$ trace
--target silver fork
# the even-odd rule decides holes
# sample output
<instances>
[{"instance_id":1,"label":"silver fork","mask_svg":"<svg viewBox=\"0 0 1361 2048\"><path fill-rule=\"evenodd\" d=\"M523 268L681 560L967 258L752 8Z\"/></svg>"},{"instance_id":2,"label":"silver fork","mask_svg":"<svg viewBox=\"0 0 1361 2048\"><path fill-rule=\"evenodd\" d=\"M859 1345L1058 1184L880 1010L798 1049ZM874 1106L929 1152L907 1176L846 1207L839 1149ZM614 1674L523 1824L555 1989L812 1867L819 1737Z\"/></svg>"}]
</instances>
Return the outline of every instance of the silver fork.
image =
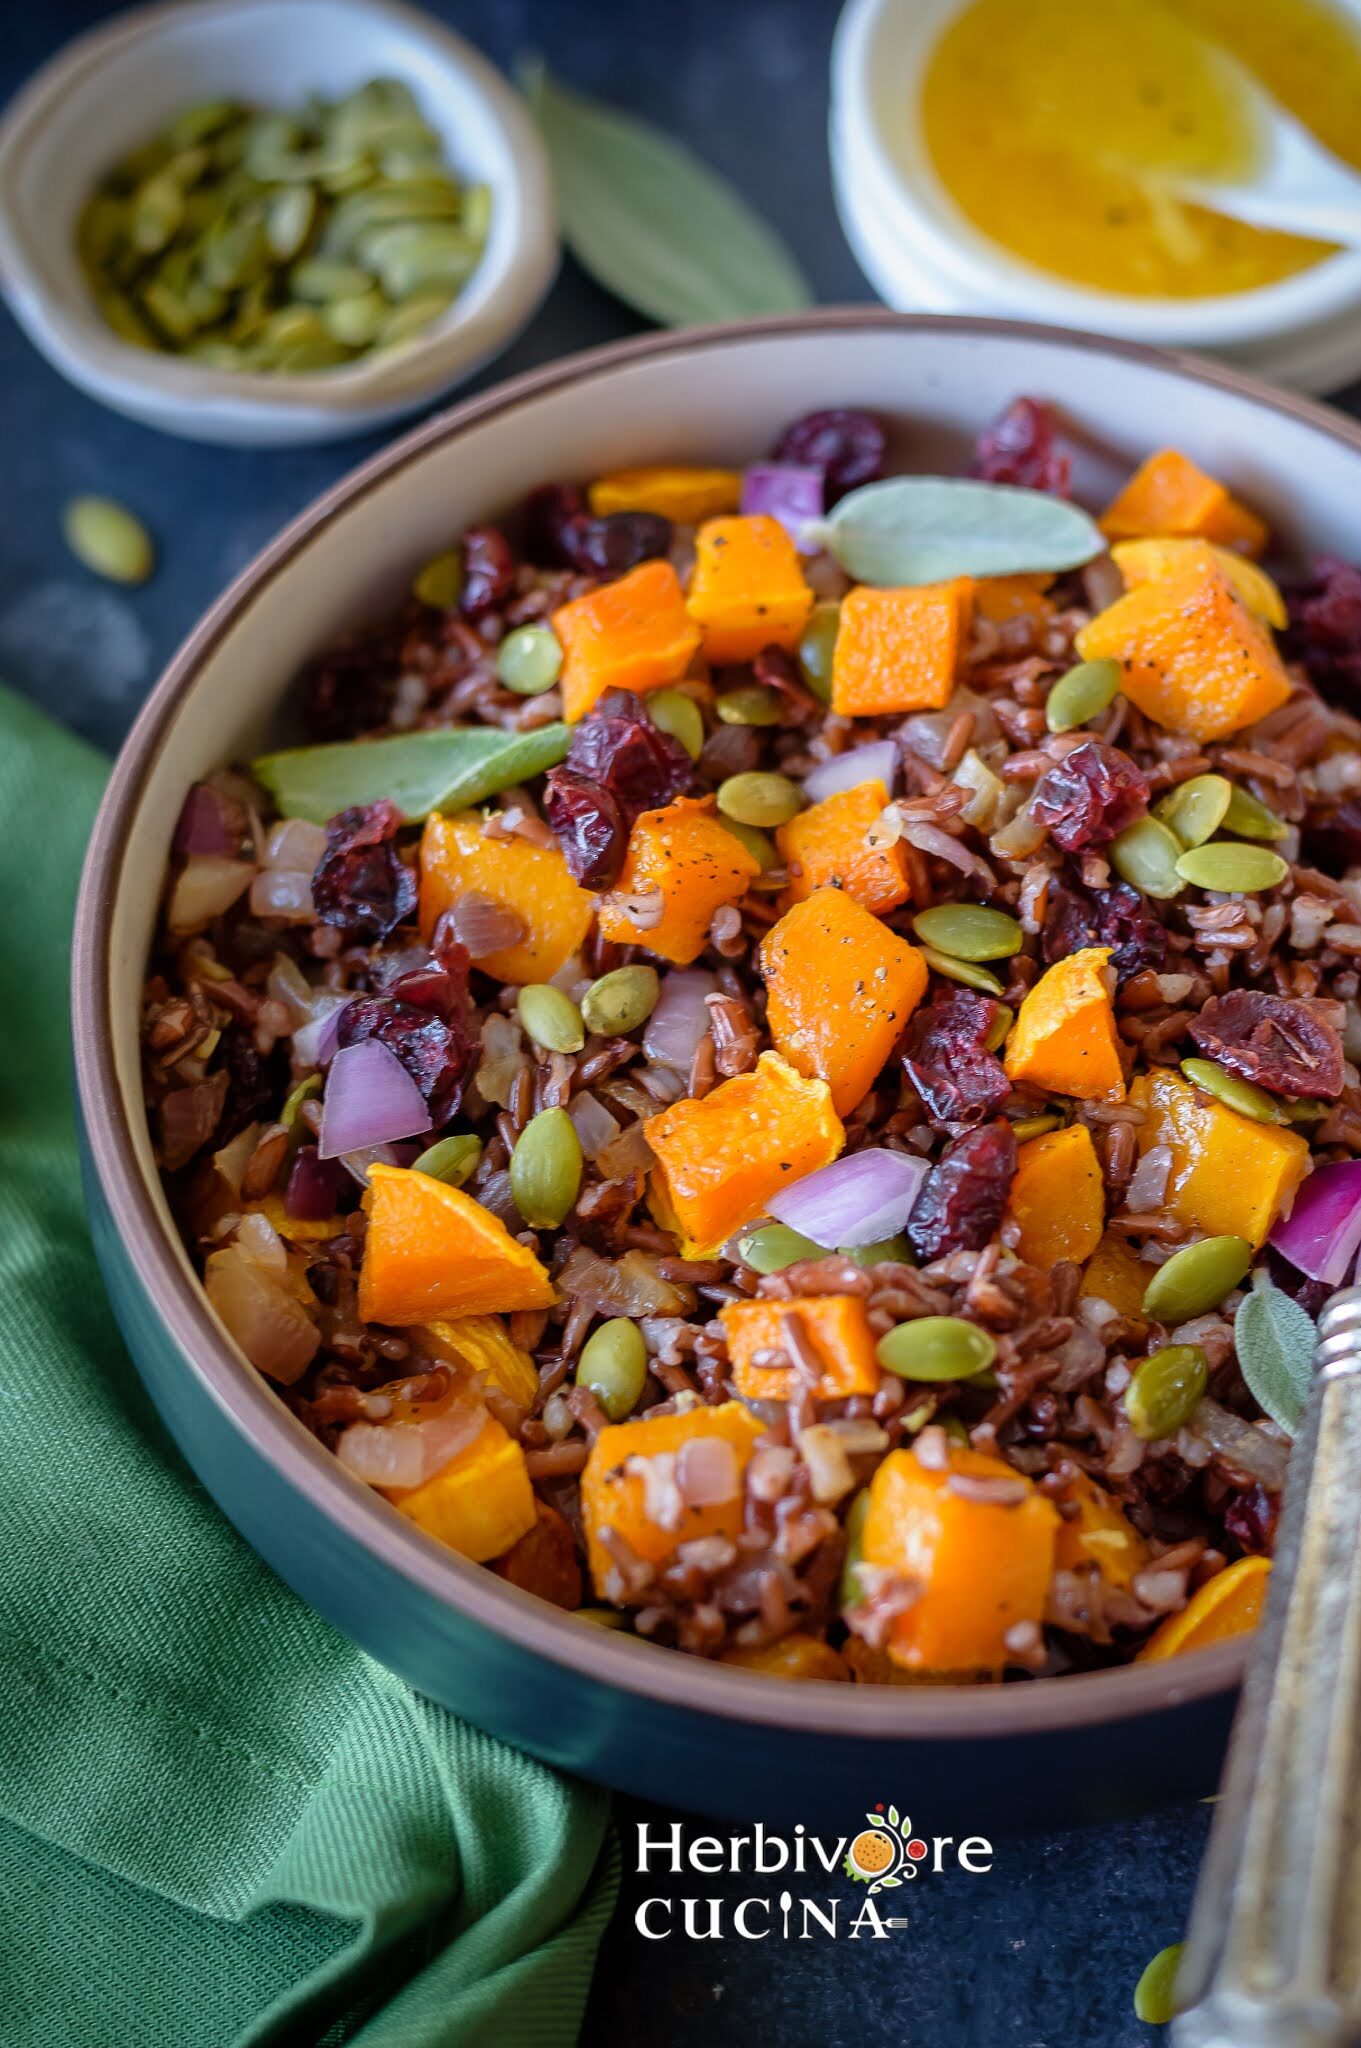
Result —
<instances>
[{"instance_id":1,"label":"silver fork","mask_svg":"<svg viewBox=\"0 0 1361 2048\"><path fill-rule=\"evenodd\" d=\"M1265 1618L1255 1641L1176 1988L1183 2011L1171 2030L1174 2048L1354 2048L1361 2039L1361 1286L1336 1294L1321 1317L1317 1371L1291 1464Z\"/></svg>"}]
</instances>

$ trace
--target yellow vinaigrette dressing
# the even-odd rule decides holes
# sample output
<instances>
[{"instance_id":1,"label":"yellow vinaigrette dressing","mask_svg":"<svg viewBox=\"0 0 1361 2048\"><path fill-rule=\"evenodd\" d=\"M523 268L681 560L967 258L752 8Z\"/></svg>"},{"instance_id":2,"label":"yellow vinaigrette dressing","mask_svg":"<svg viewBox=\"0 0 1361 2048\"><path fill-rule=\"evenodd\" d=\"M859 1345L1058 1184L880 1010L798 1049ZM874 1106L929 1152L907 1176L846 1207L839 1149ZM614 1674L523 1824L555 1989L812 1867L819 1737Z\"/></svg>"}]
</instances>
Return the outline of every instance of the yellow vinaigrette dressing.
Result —
<instances>
[{"instance_id":1,"label":"yellow vinaigrette dressing","mask_svg":"<svg viewBox=\"0 0 1361 2048\"><path fill-rule=\"evenodd\" d=\"M1126 294L1183 297L1230 293L1271 284L1332 254L1328 244L1237 222L1177 199L1167 180L1177 175L1242 179L1251 174L1257 147L1256 123L1226 53L1342 159L1361 169L1361 25L1324 0L971 0L940 37L927 65L920 104L926 145L943 188L978 229L1019 258L1082 285Z\"/></svg>"}]
</instances>

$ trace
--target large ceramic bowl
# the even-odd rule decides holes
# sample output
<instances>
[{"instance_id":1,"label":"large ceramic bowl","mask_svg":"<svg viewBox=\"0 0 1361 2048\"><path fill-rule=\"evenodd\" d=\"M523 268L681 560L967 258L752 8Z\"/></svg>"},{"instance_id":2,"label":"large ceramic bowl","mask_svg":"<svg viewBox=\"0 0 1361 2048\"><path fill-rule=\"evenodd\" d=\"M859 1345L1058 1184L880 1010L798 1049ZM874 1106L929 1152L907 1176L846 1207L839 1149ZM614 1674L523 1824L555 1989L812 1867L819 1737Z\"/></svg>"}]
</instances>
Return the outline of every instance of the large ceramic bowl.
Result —
<instances>
[{"instance_id":1,"label":"large ceramic bowl","mask_svg":"<svg viewBox=\"0 0 1361 2048\"><path fill-rule=\"evenodd\" d=\"M534 483L665 459L740 462L766 451L781 424L813 407L865 405L892 420L898 465L958 465L972 436L1018 393L1053 394L1076 424L1128 465L1158 444L1179 443L1264 510L1292 544L1361 556L1361 429L1307 402L1284 398L1239 376L1137 347L1002 321L916 318L859 308L644 339L578 357L511 383L420 428L337 485L257 559L204 620L156 688L119 760L93 835L77 910L73 1014L91 1222L114 1308L146 1383L193 1469L247 1538L311 1604L416 1687L506 1740L585 1776L717 1813L845 1824L877 1799L906 1800L919 1824L959 1832L1075 1820L1212 1788L1243 1659L1241 1643L1129 1669L988 1688L874 1688L781 1682L681 1655L581 1623L438 1547L374 1493L349 1478L256 1375L216 1321L170 1219L148 1140L138 1062L138 997L174 821L192 780L287 733L289 685L301 662L340 630L388 606L420 563L470 521L504 512Z\"/></svg>"}]
</instances>

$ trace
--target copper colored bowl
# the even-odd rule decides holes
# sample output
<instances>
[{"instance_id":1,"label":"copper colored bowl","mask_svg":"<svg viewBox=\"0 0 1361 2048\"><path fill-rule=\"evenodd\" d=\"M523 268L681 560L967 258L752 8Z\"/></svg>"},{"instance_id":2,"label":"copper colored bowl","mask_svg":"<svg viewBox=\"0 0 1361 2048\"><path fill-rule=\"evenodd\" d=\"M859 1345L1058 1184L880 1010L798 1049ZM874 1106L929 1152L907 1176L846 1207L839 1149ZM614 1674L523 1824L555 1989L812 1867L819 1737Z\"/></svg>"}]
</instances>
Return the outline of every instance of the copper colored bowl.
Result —
<instances>
[{"instance_id":1,"label":"copper colored bowl","mask_svg":"<svg viewBox=\"0 0 1361 2048\"><path fill-rule=\"evenodd\" d=\"M915 317L849 308L633 341L582 355L511 382L428 423L355 471L292 524L229 589L170 664L120 755L92 836L78 905L73 973L77 1071L91 1226L115 1311L144 1380L191 1466L244 1535L308 1602L416 1687L497 1736L581 1775L717 1814L840 1823L887 1796L922 1804L921 1782L940 1786L939 1823L963 1831L1076 1822L1212 1789L1244 1659L1234 1643L1162 1663L996 1687L881 1688L781 1681L705 1662L582 1623L439 1547L338 1466L248 1365L211 1312L162 1196L147 1134L138 1062L138 1000L174 822L190 781L289 733L286 700L299 665L341 630L384 610L426 558L467 523L509 509L532 484L660 460L739 462L765 451L782 423L815 407L865 405L894 423L895 467L959 469L974 434L1020 392L1055 397L1088 444L1094 490L1157 445L1181 445L1264 510L1291 545L1361 556L1361 429L1320 406L1282 396L1236 373L1141 347L1012 322Z\"/></svg>"}]
</instances>

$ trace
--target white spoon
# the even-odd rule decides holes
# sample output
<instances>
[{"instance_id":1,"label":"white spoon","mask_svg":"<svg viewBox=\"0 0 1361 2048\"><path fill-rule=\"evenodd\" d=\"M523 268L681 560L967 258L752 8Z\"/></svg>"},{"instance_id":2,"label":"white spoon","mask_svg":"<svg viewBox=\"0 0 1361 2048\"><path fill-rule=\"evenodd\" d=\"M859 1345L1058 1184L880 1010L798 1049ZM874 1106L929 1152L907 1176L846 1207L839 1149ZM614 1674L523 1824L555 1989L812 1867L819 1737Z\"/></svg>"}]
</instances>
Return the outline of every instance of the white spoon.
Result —
<instances>
[{"instance_id":1,"label":"white spoon","mask_svg":"<svg viewBox=\"0 0 1361 2048\"><path fill-rule=\"evenodd\" d=\"M1318 142L1306 128L1270 96L1252 75L1225 52L1217 49L1216 56L1227 69L1258 133L1257 163L1251 178L1238 183L1167 175L1162 182L1180 197L1251 224L1361 247L1361 175Z\"/></svg>"}]
</instances>

